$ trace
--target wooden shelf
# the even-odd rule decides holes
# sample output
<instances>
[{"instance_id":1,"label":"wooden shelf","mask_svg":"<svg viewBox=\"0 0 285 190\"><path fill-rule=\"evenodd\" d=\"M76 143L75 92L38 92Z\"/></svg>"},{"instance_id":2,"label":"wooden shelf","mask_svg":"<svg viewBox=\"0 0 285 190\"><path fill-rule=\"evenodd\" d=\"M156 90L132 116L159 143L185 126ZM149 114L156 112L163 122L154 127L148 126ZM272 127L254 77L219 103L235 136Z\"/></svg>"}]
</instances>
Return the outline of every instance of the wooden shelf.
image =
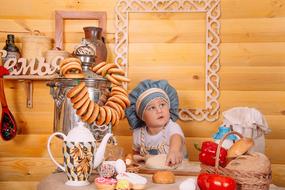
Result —
<instances>
[{"instance_id":1,"label":"wooden shelf","mask_svg":"<svg viewBox=\"0 0 285 190\"><path fill-rule=\"evenodd\" d=\"M7 75L3 77L4 79L13 80L50 80L55 78L59 76L56 74L53 75L40 76L34 75L17 75L19 76L12 75Z\"/></svg>"},{"instance_id":2,"label":"wooden shelf","mask_svg":"<svg viewBox=\"0 0 285 190\"><path fill-rule=\"evenodd\" d=\"M59 74L55 74L51 75L42 76L32 75L17 75L19 76L11 75L7 75L2 77L6 80L15 80L24 81L26 84L26 91L27 95L26 106L28 108L32 108L33 106L33 81L36 80L51 80L59 76L57 75Z\"/></svg>"}]
</instances>

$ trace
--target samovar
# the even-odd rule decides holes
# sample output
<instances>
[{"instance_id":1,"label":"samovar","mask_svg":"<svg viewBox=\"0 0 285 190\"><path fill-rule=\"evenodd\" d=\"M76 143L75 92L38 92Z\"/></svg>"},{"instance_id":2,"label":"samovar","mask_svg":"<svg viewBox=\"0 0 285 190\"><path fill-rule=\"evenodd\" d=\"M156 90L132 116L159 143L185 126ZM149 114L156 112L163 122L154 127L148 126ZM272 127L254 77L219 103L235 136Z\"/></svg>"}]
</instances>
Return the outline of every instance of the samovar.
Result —
<instances>
[{"instance_id":1,"label":"samovar","mask_svg":"<svg viewBox=\"0 0 285 190\"><path fill-rule=\"evenodd\" d=\"M78 125L81 120L79 116L77 116L76 111L72 106L70 99L66 97L67 92L72 88L77 85L81 82L85 82L91 100L97 103L101 95L109 89L112 84L107 80L93 72L90 68L95 65L96 65L95 60L97 54L95 45L90 41L84 38L83 38L80 44L76 45L74 49L73 56L77 57L81 61L81 65L85 78L83 79L71 79L60 77L53 80L48 83L48 86L50 86L50 93L54 100L54 115L53 132L61 132L67 135L70 130ZM95 121L91 124L86 123L85 126L89 127L94 137L97 141L101 141L103 139L104 135L111 131L111 125L97 126ZM114 144L115 142L115 138L112 138Z\"/></svg>"},{"instance_id":2,"label":"samovar","mask_svg":"<svg viewBox=\"0 0 285 190\"><path fill-rule=\"evenodd\" d=\"M67 135L70 130L77 126L79 122L82 122L80 118L76 113L76 110L72 107L73 105L70 100L66 95L69 90L81 82L85 82L86 86L88 89L89 96L92 101L98 102L99 98L102 94L105 91L109 88L111 84L107 80L103 78L98 76L97 78L74 79L60 78L56 78L49 82L48 81L48 86L50 86L50 93L54 100L54 113L53 132L61 132ZM97 126L95 122L91 124L86 123L86 125L91 131L93 135L96 140L101 141L105 134L111 131L111 125Z\"/></svg>"}]
</instances>

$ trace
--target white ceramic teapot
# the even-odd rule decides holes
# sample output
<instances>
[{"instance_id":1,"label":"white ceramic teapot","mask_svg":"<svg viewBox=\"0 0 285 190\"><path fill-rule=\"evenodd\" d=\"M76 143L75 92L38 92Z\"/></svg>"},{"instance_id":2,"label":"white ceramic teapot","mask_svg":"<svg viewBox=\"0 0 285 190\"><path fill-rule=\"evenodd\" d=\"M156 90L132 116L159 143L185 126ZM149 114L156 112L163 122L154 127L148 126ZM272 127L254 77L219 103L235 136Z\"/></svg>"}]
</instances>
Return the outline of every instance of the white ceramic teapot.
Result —
<instances>
[{"instance_id":1,"label":"white ceramic teapot","mask_svg":"<svg viewBox=\"0 0 285 190\"><path fill-rule=\"evenodd\" d=\"M76 186L82 186L89 185L88 178L91 174L93 168L95 168L100 165L104 158L105 149L107 144L108 140L112 135L111 133L107 133L104 137L96 152L96 141L89 129L84 127L84 123L80 122L78 126L69 131L67 136L60 132L55 132L49 137L47 146L49 155L51 159L55 164L57 166L65 172L66 172L68 180L65 185ZM64 167L57 162L52 155L50 145L52 138L57 135L62 136L64 141L63 145L64 163Z\"/></svg>"}]
</instances>

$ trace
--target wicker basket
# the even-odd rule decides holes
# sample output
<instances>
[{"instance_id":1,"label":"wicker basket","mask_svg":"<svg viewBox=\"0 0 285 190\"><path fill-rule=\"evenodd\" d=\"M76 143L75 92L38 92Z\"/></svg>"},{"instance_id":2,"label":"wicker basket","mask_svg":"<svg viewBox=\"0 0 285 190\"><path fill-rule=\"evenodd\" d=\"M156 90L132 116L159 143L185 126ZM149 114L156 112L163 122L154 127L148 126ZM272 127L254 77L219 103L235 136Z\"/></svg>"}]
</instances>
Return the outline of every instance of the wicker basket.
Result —
<instances>
[{"instance_id":1,"label":"wicker basket","mask_svg":"<svg viewBox=\"0 0 285 190\"><path fill-rule=\"evenodd\" d=\"M223 137L219 143L216 154L215 166L212 166L201 164L201 173L211 173L232 177L236 181L238 185L238 189L245 190L268 190L272 179L271 172L270 161L266 158L269 163L267 165L269 164L269 168L263 171L267 171L268 172L263 172L254 170L250 171L250 169L245 170L237 168L233 170L226 167L224 168L219 166L219 158L221 146L223 142L229 135L234 134L238 135L240 138L244 138L243 137L240 133L233 131L228 133ZM253 154L249 153L244 156L240 156L240 157L245 160L248 156L248 158ZM260 154L262 153L258 153L256 154Z\"/></svg>"}]
</instances>

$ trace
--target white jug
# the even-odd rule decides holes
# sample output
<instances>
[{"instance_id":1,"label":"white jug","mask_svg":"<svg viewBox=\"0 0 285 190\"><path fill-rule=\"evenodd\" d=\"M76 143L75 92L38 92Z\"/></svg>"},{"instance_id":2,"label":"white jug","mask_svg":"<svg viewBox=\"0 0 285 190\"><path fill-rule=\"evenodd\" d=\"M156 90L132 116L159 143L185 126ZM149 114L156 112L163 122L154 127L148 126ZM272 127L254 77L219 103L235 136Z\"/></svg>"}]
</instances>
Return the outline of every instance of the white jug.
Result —
<instances>
[{"instance_id":1,"label":"white jug","mask_svg":"<svg viewBox=\"0 0 285 190\"><path fill-rule=\"evenodd\" d=\"M48 140L47 149L48 147L48 153L51 159L55 164L57 166L65 172L66 172L68 180L65 184L72 186L81 186L88 185L89 183L88 179L91 174L93 168L95 168L100 165L104 158L105 149L107 144L108 140L112 135L111 133L107 133L104 137L96 152L96 143L95 139L89 129L85 128L83 123L79 123L79 126L74 128L70 130L67 136L60 132L56 132L51 135ZM54 158L51 152L50 145L52 138L57 135L62 136L64 141L63 146L64 162L64 166L60 165Z\"/></svg>"}]
</instances>

